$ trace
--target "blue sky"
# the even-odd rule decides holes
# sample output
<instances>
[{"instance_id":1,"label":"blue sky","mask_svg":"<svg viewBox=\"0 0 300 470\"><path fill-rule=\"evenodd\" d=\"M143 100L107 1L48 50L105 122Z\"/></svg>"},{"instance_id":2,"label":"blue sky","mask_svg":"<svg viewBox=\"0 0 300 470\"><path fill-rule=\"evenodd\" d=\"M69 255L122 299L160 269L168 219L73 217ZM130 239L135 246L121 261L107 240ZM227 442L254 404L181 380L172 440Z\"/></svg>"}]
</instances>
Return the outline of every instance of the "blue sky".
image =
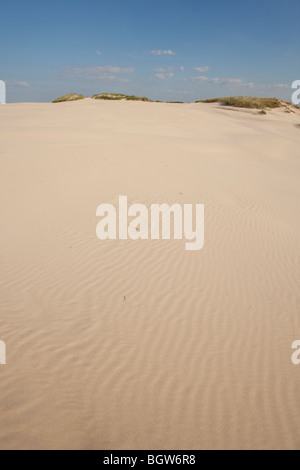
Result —
<instances>
[{"instance_id":1,"label":"blue sky","mask_svg":"<svg viewBox=\"0 0 300 470\"><path fill-rule=\"evenodd\" d=\"M49 101L68 92L82 93L86 96L106 91L142 95L152 99L192 101L209 97L237 95L260 96L274 96L291 100L291 83L300 77L300 0L290 0L102 0L0 0L0 79L7 81L7 102L30 101Z\"/></svg>"}]
</instances>

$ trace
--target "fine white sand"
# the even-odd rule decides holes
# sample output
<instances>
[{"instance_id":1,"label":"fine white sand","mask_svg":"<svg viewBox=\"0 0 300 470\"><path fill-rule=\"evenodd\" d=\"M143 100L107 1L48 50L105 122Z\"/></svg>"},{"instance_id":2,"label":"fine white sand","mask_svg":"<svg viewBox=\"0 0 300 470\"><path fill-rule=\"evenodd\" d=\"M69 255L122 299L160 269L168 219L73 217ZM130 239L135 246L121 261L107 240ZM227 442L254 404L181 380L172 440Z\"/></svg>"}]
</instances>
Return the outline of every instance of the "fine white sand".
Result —
<instances>
[{"instance_id":1,"label":"fine white sand","mask_svg":"<svg viewBox=\"0 0 300 470\"><path fill-rule=\"evenodd\" d=\"M300 448L300 368L291 363L291 343L300 337L300 153L300 114L274 110L264 116L255 111L226 109L216 104L163 104L157 103L96 101L88 100L57 104L9 104L0 106L1 223L0 336L7 346L7 365L0 365L0 449L293 449ZM103 202L117 204L119 195L127 195L129 203L205 203L205 245L202 251L185 251L185 240L101 241L96 237L96 207Z\"/></svg>"}]
</instances>

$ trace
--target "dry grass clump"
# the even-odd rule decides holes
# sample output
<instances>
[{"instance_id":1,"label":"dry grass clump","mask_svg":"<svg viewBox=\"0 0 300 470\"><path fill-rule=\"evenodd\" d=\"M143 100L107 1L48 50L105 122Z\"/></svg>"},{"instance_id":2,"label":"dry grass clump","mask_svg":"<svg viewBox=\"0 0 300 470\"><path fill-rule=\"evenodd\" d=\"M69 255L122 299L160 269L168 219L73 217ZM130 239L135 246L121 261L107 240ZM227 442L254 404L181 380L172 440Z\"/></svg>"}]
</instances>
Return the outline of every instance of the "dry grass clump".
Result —
<instances>
[{"instance_id":1,"label":"dry grass clump","mask_svg":"<svg viewBox=\"0 0 300 470\"><path fill-rule=\"evenodd\" d=\"M96 94L92 96L93 99L108 100L119 100L138 101L145 101L150 102L151 100L145 97L140 97L133 95L128 95L116 93L102 93L100 94Z\"/></svg>"},{"instance_id":2,"label":"dry grass clump","mask_svg":"<svg viewBox=\"0 0 300 470\"><path fill-rule=\"evenodd\" d=\"M237 97L231 97L215 98L204 100L199 100L195 103L203 102L201 103L211 103L218 102L224 106L228 106L262 110L266 108L272 109L282 107L288 104L283 101L276 98L270 98L248 97L241 96Z\"/></svg>"}]
</instances>

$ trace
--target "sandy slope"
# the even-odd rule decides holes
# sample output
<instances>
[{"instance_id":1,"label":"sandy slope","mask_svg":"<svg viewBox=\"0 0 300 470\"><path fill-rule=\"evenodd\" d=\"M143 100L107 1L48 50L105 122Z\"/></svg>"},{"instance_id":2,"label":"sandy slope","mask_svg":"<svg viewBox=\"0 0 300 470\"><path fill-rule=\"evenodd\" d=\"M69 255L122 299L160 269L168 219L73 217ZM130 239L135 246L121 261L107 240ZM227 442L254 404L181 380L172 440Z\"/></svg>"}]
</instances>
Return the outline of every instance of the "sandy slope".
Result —
<instances>
[{"instance_id":1,"label":"sandy slope","mask_svg":"<svg viewBox=\"0 0 300 470\"><path fill-rule=\"evenodd\" d=\"M277 110L260 117L255 110L250 112L224 109L217 105L85 101L57 104L15 104L0 106L1 223L0 338L7 344L7 366L0 366L0 448L154 449L271 448L300 448L300 368L291 363L291 343L300 337L300 225L299 220L300 114L288 114ZM127 195L130 202L204 203L206 211L206 242L202 252L186 252L183 241L101 241L96 238L96 207L103 202L117 203L119 194Z\"/></svg>"}]
</instances>

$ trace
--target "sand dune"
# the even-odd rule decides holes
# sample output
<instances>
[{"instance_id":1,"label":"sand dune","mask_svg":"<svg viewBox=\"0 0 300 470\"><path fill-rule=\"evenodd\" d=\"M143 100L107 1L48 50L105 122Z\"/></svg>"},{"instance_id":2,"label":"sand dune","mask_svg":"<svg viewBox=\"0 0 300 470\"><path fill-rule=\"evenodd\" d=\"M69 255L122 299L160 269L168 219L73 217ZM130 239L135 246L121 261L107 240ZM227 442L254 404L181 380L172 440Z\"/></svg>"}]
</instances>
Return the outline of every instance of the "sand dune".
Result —
<instances>
[{"instance_id":1,"label":"sand dune","mask_svg":"<svg viewBox=\"0 0 300 470\"><path fill-rule=\"evenodd\" d=\"M56 104L11 104L0 107L1 223L0 337L7 345L7 364L0 367L0 449L295 449L300 447L300 368L291 363L291 343L300 337L300 222L299 218L300 196L299 174L300 112L288 114L279 109L260 116L256 110L239 111L227 109L217 104L176 104L85 100ZM205 245L202 251L188 252L184 250L184 240L116 240L100 241L96 236L96 208L101 202L116 203L120 194L127 195L130 203L205 203Z\"/></svg>"}]
</instances>

